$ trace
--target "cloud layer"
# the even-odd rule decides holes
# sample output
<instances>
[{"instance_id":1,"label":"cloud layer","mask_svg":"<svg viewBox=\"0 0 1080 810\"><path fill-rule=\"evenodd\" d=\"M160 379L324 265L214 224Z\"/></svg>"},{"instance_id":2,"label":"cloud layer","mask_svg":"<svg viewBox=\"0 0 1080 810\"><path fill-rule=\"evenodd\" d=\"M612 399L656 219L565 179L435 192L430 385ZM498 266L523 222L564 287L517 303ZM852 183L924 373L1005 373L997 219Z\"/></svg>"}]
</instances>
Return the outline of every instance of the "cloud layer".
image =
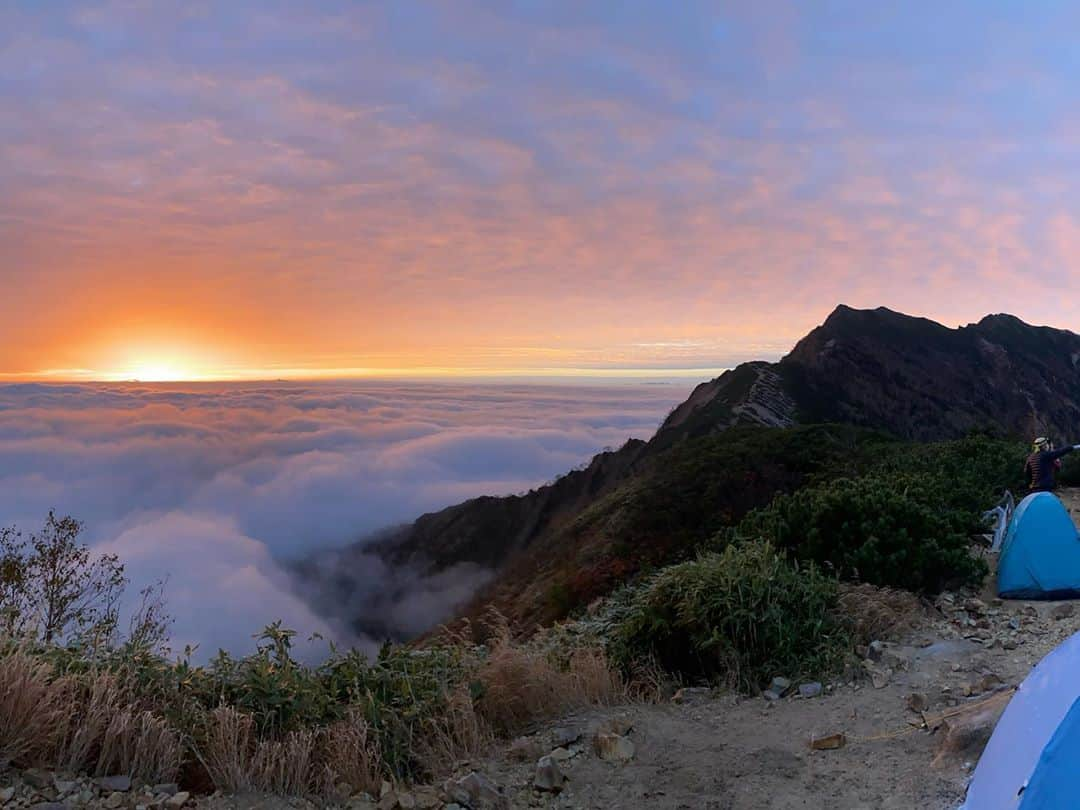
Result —
<instances>
[{"instance_id":1,"label":"cloud layer","mask_svg":"<svg viewBox=\"0 0 1080 810\"><path fill-rule=\"evenodd\" d=\"M501 494L528 489L584 461L601 448L651 433L659 420L686 393L682 385L584 386L330 382L305 384L93 385L0 385L0 524L34 529L51 507L85 521L90 544L121 555L136 586L168 576L167 599L176 618L176 644L199 642L205 650L251 648L251 634L277 617L306 633L317 631L332 637L342 632L294 594L281 564L362 539L377 530L479 494ZM394 629L412 633L435 621L482 580L484 571L463 571L441 582L419 582L407 572L387 572L372 558L366 571L351 573L371 594L351 596L384 616L395 613Z\"/></svg>"}]
</instances>

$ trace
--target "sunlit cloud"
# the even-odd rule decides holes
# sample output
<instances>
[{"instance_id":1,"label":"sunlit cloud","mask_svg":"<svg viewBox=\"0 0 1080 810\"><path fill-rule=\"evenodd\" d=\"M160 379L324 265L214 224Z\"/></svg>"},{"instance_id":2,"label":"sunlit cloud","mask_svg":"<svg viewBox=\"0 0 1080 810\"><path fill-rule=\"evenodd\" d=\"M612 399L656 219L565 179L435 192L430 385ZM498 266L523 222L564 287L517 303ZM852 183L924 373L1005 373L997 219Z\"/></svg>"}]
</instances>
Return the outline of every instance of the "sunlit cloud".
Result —
<instances>
[{"instance_id":1,"label":"sunlit cloud","mask_svg":"<svg viewBox=\"0 0 1080 810\"><path fill-rule=\"evenodd\" d=\"M183 376L517 373L722 368L761 352L775 358L839 302L910 310L956 324L1005 308L1033 321L1069 326L1080 316L1077 243L1065 223L1077 194L1076 78L1068 36L1079 12L1066 7L882 7L866 3L656 4L315 3L296 10L257 3L175 6L90 2L6 5L0 12L0 189L0 374L25 376L79 368L107 378ZM188 358L122 357L128 346L177 346Z\"/></svg>"}]
</instances>

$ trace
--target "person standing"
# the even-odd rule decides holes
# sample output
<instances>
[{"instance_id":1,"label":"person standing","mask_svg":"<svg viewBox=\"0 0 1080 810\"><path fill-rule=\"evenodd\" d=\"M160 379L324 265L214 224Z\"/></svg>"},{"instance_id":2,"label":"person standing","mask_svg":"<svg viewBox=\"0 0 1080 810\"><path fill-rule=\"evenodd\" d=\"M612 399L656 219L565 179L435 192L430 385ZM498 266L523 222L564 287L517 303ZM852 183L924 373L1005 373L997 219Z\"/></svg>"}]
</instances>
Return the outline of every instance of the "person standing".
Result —
<instances>
[{"instance_id":1,"label":"person standing","mask_svg":"<svg viewBox=\"0 0 1080 810\"><path fill-rule=\"evenodd\" d=\"M1053 492L1057 485L1056 476L1062 465L1061 458L1076 449L1080 449L1080 445L1071 445L1055 450L1051 441L1045 437L1038 437L1033 443L1033 452L1029 455L1025 467L1025 473L1029 486L1029 492Z\"/></svg>"}]
</instances>

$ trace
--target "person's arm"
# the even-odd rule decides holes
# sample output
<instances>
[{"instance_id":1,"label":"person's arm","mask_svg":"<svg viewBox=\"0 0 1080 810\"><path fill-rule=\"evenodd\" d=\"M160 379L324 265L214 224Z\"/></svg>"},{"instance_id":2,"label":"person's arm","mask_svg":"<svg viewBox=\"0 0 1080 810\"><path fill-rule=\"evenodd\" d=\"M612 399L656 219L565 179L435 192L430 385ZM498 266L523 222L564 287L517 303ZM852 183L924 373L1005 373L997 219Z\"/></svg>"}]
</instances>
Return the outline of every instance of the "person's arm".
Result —
<instances>
[{"instance_id":1,"label":"person's arm","mask_svg":"<svg viewBox=\"0 0 1080 810\"><path fill-rule=\"evenodd\" d=\"M1050 459L1055 461L1079 448L1080 450L1080 445L1070 445L1050 452L1049 455Z\"/></svg>"}]
</instances>

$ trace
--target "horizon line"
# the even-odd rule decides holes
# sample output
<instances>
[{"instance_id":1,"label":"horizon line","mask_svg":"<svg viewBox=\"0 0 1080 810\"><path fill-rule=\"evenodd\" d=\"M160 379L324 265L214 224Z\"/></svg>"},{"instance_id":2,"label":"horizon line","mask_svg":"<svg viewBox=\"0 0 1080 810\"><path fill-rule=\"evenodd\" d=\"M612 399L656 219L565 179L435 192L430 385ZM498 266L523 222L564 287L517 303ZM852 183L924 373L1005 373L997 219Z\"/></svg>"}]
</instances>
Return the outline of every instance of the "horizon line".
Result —
<instances>
[{"instance_id":1,"label":"horizon line","mask_svg":"<svg viewBox=\"0 0 1080 810\"><path fill-rule=\"evenodd\" d=\"M627 367L623 368L557 367L523 368L472 367L337 368L321 369L286 368L280 369L253 368L218 372L213 371L149 378L125 372L108 372L90 369L52 369L30 372L0 372L0 383L94 384L162 384L250 382L307 382L318 381L460 379L601 379L671 379L714 378L731 369L732 366L675 367Z\"/></svg>"}]
</instances>

